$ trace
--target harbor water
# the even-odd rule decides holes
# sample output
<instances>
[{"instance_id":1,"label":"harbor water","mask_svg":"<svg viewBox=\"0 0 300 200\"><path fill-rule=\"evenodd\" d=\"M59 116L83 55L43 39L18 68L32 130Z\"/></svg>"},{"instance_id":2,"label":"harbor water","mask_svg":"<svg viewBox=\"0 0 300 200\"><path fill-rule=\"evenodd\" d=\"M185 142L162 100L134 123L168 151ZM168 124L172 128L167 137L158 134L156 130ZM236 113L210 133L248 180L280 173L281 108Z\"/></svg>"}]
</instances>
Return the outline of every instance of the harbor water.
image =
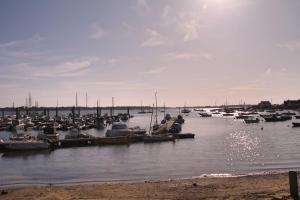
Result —
<instances>
[{"instance_id":1,"label":"harbor water","mask_svg":"<svg viewBox=\"0 0 300 200\"><path fill-rule=\"evenodd\" d=\"M291 121L271 123L246 124L242 121L229 117L216 116L204 118L200 117L197 112L193 111L186 116L184 114L185 121L182 132L196 134L194 139L177 140L173 142L154 143L152 144L136 143L128 145L83 147L59 149L51 151L29 152L14 152L0 153L0 185L32 184L65 183L120 181L186 178L196 177L205 174L227 174L236 175L282 171L300 168L300 128L292 128ZM130 111L135 116L127 122L129 126L138 126L149 129L151 114L137 114L138 111ZM104 136L105 132L93 129L85 131L95 136ZM0 138L7 139L11 133L3 131L0 134ZM174 116L178 115L178 109L168 109L167 112ZM158 120L163 119L163 113L159 112ZM91 113L96 111L82 111L82 114ZM58 132L64 138L65 132ZM38 133L32 132L33 136Z\"/></svg>"}]
</instances>

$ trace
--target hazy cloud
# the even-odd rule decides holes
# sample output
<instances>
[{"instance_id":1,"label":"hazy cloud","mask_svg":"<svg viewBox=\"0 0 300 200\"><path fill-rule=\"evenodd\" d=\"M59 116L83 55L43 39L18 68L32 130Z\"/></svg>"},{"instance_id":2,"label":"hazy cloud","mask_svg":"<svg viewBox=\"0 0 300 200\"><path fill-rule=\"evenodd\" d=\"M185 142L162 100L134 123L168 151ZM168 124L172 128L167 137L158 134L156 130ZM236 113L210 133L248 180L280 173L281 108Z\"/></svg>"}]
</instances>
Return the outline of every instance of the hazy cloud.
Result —
<instances>
[{"instance_id":1,"label":"hazy cloud","mask_svg":"<svg viewBox=\"0 0 300 200\"><path fill-rule=\"evenodd\" d=\"M91 27L92 31L92 32L89 37L91 39L98 39L102 38L105 34L105 32L102 27L101 28L98 24L94 23L94 25L93 23Z\"/></svg>"},{"instance_id":2,"label":"hazy cloud","mask_svg":"<svg viewBox=\"0 0 300 200\"><path fill-rule=\"evenodd\" d=\"M171 60L182 60L197 59L201 59L212 60L213 58L214 57L210 54L206 53L199 54L191 53L177 53L171 52L167 54L166 53L165 57Z\"/></svg>"},{"instance_id":3,"label":"hazy cloud","mask_svg":"<svg viewBox=\"0 0 300 200\"><path fill-rule=\"evenodd\" d=\"M296 40L294 41L287 42L285 43L277 44L278 47L285 48L289 50L290 51L295 51L300 49L300 40Z\"/></svg>"},{"instance_id":4,"label":"hazy cloud","mask_svg":"<svg viewBox=\"0 0 300 200\"><path fill-rule=\"evenodd\" d=\"M135 5L133 7L135 11L139 14L143 16L144 15L149 12L150 8L148 4L147 0L136 0L135 3Z\"/></svg>"},{"instance_id":5,"label":"hazy cloud","mask_svg":"<svg viewBox=\"0 0 300 200\"><path fill-rule=\"evenodd\" d=\"M165 37L155 30L149 29L147 29L146 32L148 36L148 37L145 41L141 43L141 47L153 47L160 46L164 44L166 44L167 39Z\"/></svg>"},{"instance_id":6,"label":"hazy cloud","mask_svg":"<svg viewBox=\"0 0 300 200\"><path fill-rule=\"evenodd\" d=\"M39 42L44 40L45 38L37 34L35 35L30 38L29 38L22 40L17 40L11 41L4 43L0 44L0 49L4 49L11 48L19 47L25 44L30 44Z\"/></svg>"},{"instance_id":7,"label":"hazy cloud","mask_svg":"<svg viewBox=\"0 0 300 200\"><path fill-rule=\"evenodd\" d=\"M272 69L271 68L267 68L265 72L265 73L267 76L271 75L272 71Z\"/></svg>"},{"instance_id":8,"label":"hazy cloud","mask_svg":"<svg viewBox=\"0 0 300 200\"><path fill-rule=\"evenodd\" d=\"M85 58L87 59L75 60L66 61L64 62L59 64L45 65L40 66L42 65L37 66L37 65L28 64L18 65L17 67L17 71L21 72L23 76L25 76L35 78L44 78L65 77L69 77L82 75L84 73L88 71L88 70L94 62L98 60L97 58Z\"/></svg>"},{"instance_id":9,"label":"hazy cloud","mask_svg":"<svg viewBox=\"0 0 300 200\"><path fill-rule=\"evenodd\" d=\"M166 67L156 67L158 68L153 68L149 70L142 72L140 73L145 74L159 74L165 71L166 69Z\"/></svg>"}]
</instances>

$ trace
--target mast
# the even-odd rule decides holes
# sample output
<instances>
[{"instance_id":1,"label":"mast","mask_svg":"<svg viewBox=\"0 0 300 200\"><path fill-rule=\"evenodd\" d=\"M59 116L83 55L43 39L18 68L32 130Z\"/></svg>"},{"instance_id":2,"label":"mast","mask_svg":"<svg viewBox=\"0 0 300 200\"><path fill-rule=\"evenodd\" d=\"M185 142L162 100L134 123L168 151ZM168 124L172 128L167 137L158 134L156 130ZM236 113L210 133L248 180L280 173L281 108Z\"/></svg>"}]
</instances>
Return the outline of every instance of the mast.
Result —
<instances>
[{"instance_id":1,"label":"mast","mask_svg":"<svg viewBox=\"0 0 300 200\"><path fill-rule=\"evenodd\" d=\"M114 97L112 97L112 108L111 111L113 117L114 114Z\"/></svg>"},{"instance_id":2,"label":"mast","mask_svg":"<svg viewBox=\"0 0 300 200\"><path fill-rule=\"evenodd\" d=\"M28 106L29 108L33 105L32 104L31 91L30 93L29 91L28 102Z\"/></svg>"},{"instance_id":3,"label":"mast","mask_svg":"<svg viewBox=\"0 0 300 200\"><path fill-rule=\"evenodd\" d=\"M16 111L16 120L20 119L19 118L19 108L17 106Z\"/></svg>"},{"instance_id":4,"label":"mast","mask_svg":"<svg viewBox=\"0 0 300 200\"><path fill-rule=\"evenodd\" d=\"M56 117L58 117L58 106L56 106Z\"/></svg>"},{"instance_id":5,"label":"mast","mask_svg":"<svg viewBox=\"0 0 300 200\"><path fill-rule=\"evenodd\" d=\"M87 91L86 94L86 109L88 106L88 100Z\"/></svg>"},{"instance_id":6,"label":"mast","mask_svg":"<svg viewBox=\"0 0 300 200\"><path fill-rule=\"evenodd\" d=\"M76 97L75 102L76 100L75 104L75 107L78 107L78 102L77 91L76 93Z\"/></svg>"},{"instance_id":7,"label":"mast","mask_svg":"<svg viewBox=\"0 0 300 200\"><path fill-rule=\"evenodd\" d=\"M99 115L101 116L102 115L101 110L101 102L99 98Z\"/></svg>"},{"instance_id":8,"label":"mast","mask_svg":"<svg viewBox=\"0 0 300 200\"><path fill-rule=\"evenodd\" d=\"M97 102L97 118L99 118L99 110L98 99Z\"/></svg>"},{"instance_id":9,"label":"mast","mask_svg":"<svg viewBox=\"0 0 300 200\"><path fill-rule=\"evenodd\" d=\"M152 109L150 122L149 133L150 136L151 134L151 130L152 126L151 128L153 115L154 108L154 104L153 103Z\"/></svg>"},{"instance_id":10,"label":"mast","mask_svg":"<svg viewBox=\"0 0 300 200\"><path fill-rule=\"evenodd\" d=\"M156 115L155 113L156 117L155 115L156 119L155 124L156 126L158 124L157 119L157 115L158 117L157 112L157 91L155 92L155 96L156 110Z\"/></svg>"},{"instance_id":11,"label":"mast","mask_svg":"<svg viewBox=\"0 0 300 200\"><path fill-rule=\"evenodd\" d=\"M72 120L74 126L75 124L75 107L72 107Z\"/></svg>"},{"instance_id":12,"label":"mast","mask_svg":"<svg viewBox=\"0 0 300 200\"><path fill-rule=\"evenodd\" d=\"M165 102L164 104L164 116L165 118L166 107L165 106Z\"/></svg>"}]
</instances>

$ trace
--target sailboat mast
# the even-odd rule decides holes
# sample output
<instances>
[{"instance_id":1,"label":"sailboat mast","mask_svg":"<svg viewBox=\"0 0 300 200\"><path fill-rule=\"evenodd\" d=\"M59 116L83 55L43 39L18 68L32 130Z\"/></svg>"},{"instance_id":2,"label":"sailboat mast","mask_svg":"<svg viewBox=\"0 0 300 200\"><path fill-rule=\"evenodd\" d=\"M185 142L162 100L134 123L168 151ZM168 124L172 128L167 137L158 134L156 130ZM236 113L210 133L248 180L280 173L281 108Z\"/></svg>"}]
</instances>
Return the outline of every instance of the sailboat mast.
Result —
<instances>
[{"instance_id":1,"label":"sailboat mast","mask_svg":"<svg viewBox=\"0 0 300 200\"><path fill-rule=\"evenodd\" d=\"M88 106L88 100L87 91L86 94L86 109Z\"/></svg>"},{"instance_id":2,"label":"sailboat mast","mask_svg":"<svg viewBox=\"0 0 300 200\"><path fill-rule=\"evenodd\" d=\"M99 108L98 99L97 102L97 118L99 118Z\"/></svg>"},{"instance_id":3,"label":"sailboat mast","mask_svg":"<svg viewBox=\"0 0 300 200\"><path fill-rule=\"evenodd\" d=\"M157 108L157 92L155 92L155 96L156 110L156 117L155 115L156 119L155 124L157 125L158 124L157 120L158 122L157 117L158 117Z\"/></svg>"},{"instance_id":4,"label":"sailboat mast","mask_svg":"<svg viewBox=\"0 0 300 200\"><path fill-rule=\"evenodd\" d=\"M154 104L153 103L152 109L150 122L149 133L150 136L151 134L151 130L152 126L150 125L152 125L152 121L154 108Z\"/></svg>"}]
</instances>

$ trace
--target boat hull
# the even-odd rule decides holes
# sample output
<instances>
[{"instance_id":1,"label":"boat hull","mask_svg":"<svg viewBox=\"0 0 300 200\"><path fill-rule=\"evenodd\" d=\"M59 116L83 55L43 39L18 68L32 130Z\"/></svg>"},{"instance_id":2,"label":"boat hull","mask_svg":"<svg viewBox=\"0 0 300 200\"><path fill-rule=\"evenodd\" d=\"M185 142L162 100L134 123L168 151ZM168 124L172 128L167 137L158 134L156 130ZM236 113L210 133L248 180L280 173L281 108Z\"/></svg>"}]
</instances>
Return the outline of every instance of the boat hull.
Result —
<instances>
[{"instance_id":1,"label":"boat hull","mask_svg":"<svg viewBox=\"0 0 300 200\"><path fill-rule=\"evenodd\" d=\"M40 141L32 142L14 141L8 141L0 144L2 150L11 151L18 151L35 150L45 150L50 148L50 145L48 143L44 142L38 142Z\"/></svg>"},{"instance_id":2,"label":"boat hull","mask_svg":"<svg viewBox=\"0 0 300 200\"><path fill-rule=\"evenodd\" d=\"M144 139L144 143L149 143L164 142L171 141L175 141L175 138L173 136L165 135L167 136L154 135L152 136L145 136Z\"/></svg>"},{"instance_id":3,"label":"boat hull","mask_svg":"<svg viewBox=\"0 0 300 200\"><path fill-rule=\"evenodd\" d=\"M191 139L195 137L195 134L189 133L181 133L177 134L173 134L173 137L176 139Z\"/></svg>"},{"instance_id":4,"label":"boat hull","mask_svg":"<svg viewBox=\"0 0 300 200\"><path fill-rule=\"evenodd\" d=\"M300 127L300 123L293 122L292 125L293 123L293 127Z\"/></svg>"}]
</instances>

